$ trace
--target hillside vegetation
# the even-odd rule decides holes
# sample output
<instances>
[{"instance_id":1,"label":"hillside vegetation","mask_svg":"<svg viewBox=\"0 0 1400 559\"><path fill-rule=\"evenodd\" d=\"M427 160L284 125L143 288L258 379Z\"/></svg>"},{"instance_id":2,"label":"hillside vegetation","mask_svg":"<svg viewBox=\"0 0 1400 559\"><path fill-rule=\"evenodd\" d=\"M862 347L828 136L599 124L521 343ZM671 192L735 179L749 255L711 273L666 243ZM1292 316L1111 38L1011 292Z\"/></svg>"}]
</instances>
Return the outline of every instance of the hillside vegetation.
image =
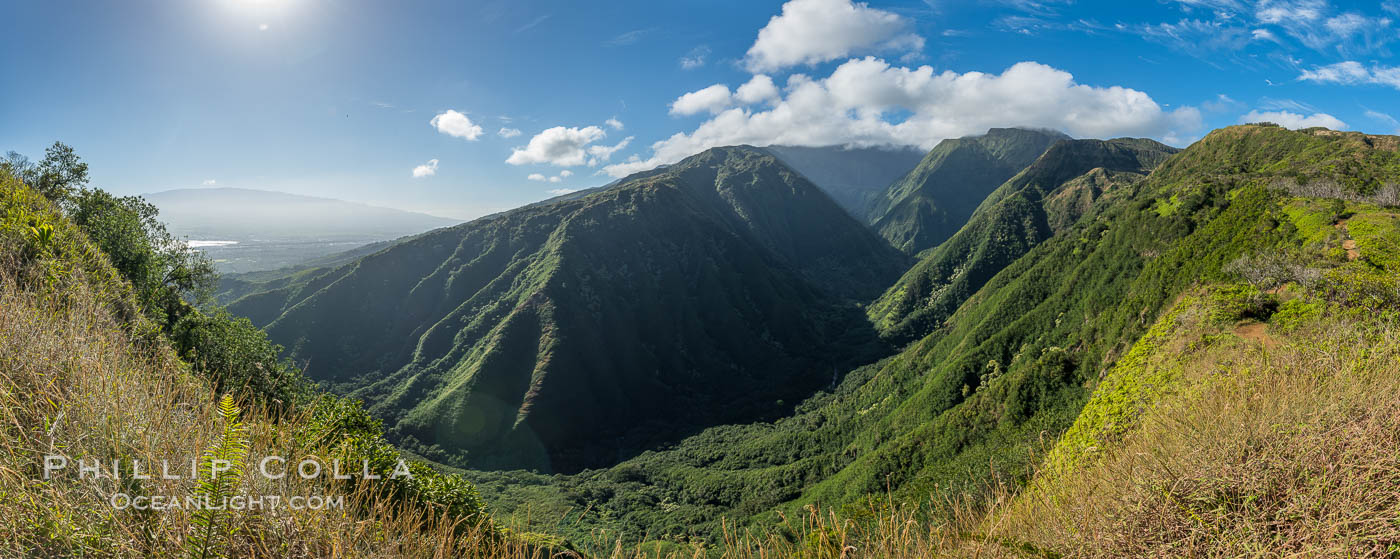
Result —
<instances>
[{"instance_id":1,"label":"hillside vegetation","mask_svg":"<svg viewBox=\"0 0 1400 559\"><path fill-rule=\"evenodd\" d=\"M1058 132L995 127L982 136L943 140L929 152L917 166L871 199L866 216L877 232L897 248L909 254L916 254L940 244L961 229L974 210L994 189L1033 162L1053 143L1070 138Z\"/></svg>"},{"instance_id":2,"label":"hillside vegetation","mask_svg":"<svg viewBox=\"0 0 1400 559\"><path fill-rule=\"evenodd\" d=\"M245 323L163 298L177 285L132 283L142 270L189 271L160 246L161 230L142 228L139 199L116 199L96 189L81 189L86 170L42 195L12 173L26 170L26 181L45 184L33 168L0 167L0 497L0 555L15 557L224 557L425 556L440 552L493 554L541 548L505 534L488 518L474 488L458 476L445 476L416 461L408 465L413 476L375 483L289 476L276 480L253 474L247 457L278 456L352 462L387 477L401 456L383 438L378 425L353 402L310 393L297 382L297 372L276 361L277 349ZM253 495L268 498L314 497L344 500L341 508L139 510L112 505L118 497L206 498L217 504L220 496ZM216 458L231 460L229 472L193 478L187 473L193 462L205 473ZM180 479L134 477L133 466L150 473L165 460ZM74 474L79 460L101 463L102 478ZM46 477L47 455L71 465Z\"/></svg>"},{"instance_id":3,"label":"hillside vegetation","mask_svg":"<svg viewBox=\"0 0 1400 559\"><path fill-rule=\"evenodd\" d=\"M564 531L609 528L630 538L715 544L721 516L735 519L739 526L776 527L775 508L793 519L808 502L838 508L879 494L899 502L972 500L996 495L995 478L1014 484L1036 468L1054 436L1074 424L1091 393L1168 308L1183 295L1202 285L1232 283L1262 255L1297 253L1319 238L1329 239L1333 258L1348 258L1331 221L1316 217L1298 221L1289 216L1299 212L1294 194L1328 188L1332 196L1383 201L1396 186L1387 183L1400 159L1391 138L1252 125L1219 130L1169 159L1150 174L1001 270L956 310L943 325L894 356L850 373L839 387L805 401L793 416L774 422L712 428L669 449L648 453L612 468L570 476L541 477L523 473L470 473L504 518L574 519L556 526L549 521L535 521ZM1339 270L1317 291L1344 305L1386 305L1396 281L1389 268ZM859 519L867 507L847 509Z\"/></svg>"},{"instance_id":4,"label":"hillside vegetation","mask_svg":"<svg viewBox=\"0 0 1400 559\"><path fill-rule=\"evenodd\" d=\"M1400 246L1400 216L1394 208L1300 197L1284 202L1282 209L1299 233L1291 253L1246 257L1235 266L1244 282L1188 292L1109 373L1075 422L1050 452L1038 476L1014 501L988 518L987 531L1075 557L1268 555L1392 557L1400 548L1400 530L1394 518L1400 507L1400 437L1400 277L1395 247Z\"/></svg>"},{"instance_id":5,"label":"hillside vegetation","mask_svg":"<svg viewBox=\"0 0 1400 559\"><path fill-rule=\"evenodd\" d=\"M370 403L402 444L439 461L478 468L524 468L565 472L608 465L712 425L779 417L817 389L831 386L843 370L885 351L858 309L903 271L906 260L836 206L826 194L761 150L721 147L585 196L532 206L416 237L338 268L304 272L234 302L229 308L260 325L315 377Z\"/></svg>"},{"instance_id":6,"label":"hillside vegetation","mask_svg":"<svg viewBox=\"0 0 1400 559\"><path fill-rule=\"evenodd\" d=\"M0 495L0 555L176 555L209 548L222 555L544 557L573 548L595 557L856 557L1393 556L1399 549L1400 437L1400 138L1260 124L1219 129L1181 152L1145 140L1060 141L990 193L963 229L896 281L907 262L810 183L759 149L725 147L600 190L423 235L333 268L302 270L264 285L235 304L337 388L370 397L389 432L353 401L317 393L254 326L201 301L205 266L171 251L143 203L28 175L39 191L0 171L0 312ZM41 480L43 454L141 460L269 453L370 459L384 469L401 457L389 437L433 458L473 468L448 476L416 462L414 482L384 485L238 476L208 485L185 480ZM138 514L112 511L103 501L118 490L183 496L232 488L260 493L346 495L348 512ZM886 292L870 309L886 335L912 340L891 354L857 304Z\"/></svg>"},{"instance_id":7,"label":"hillside vegetation","mask_svg":"<svg viewBox=\"0 0 1400 559\"><path fill-rule=\"evenodd\" d=\"M924 336L942 324L958 307L992 277L1040 243L1065 230L1100 205L1133 192L1132 187L1177 150L1150 140L1121 139L1113 140L1068 140L1057 142L1031 164L987 196L969 220L954 236L927 253L869 308L870 318L883 335L895 340L909 341Z\"/></svg>"}]
</instances>

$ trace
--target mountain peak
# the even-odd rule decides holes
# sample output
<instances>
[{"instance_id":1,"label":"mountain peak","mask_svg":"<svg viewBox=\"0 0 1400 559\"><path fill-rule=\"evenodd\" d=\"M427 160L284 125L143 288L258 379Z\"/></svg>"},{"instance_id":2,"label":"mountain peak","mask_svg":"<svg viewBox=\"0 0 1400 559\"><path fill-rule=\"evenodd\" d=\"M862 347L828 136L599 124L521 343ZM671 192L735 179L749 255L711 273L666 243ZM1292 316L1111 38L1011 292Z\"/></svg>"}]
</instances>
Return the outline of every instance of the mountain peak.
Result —
<instances>
[{"instance_id":1,"label":"mountain peak","mask_svg":"<svg viewBox=\"0 0 1400 559\"><path fill-rule=\"evenodd\" d=\"M965 138L977 138L986 137L991 138L1014 137L1020 137L1028 135L1045 136L1050 136L1059 139L1072 139L1072 137L1062 132L1051 129L1016 127L995 127L989 129L985 134L978 136L969 136Z\"/></svg>"}]
</instances>

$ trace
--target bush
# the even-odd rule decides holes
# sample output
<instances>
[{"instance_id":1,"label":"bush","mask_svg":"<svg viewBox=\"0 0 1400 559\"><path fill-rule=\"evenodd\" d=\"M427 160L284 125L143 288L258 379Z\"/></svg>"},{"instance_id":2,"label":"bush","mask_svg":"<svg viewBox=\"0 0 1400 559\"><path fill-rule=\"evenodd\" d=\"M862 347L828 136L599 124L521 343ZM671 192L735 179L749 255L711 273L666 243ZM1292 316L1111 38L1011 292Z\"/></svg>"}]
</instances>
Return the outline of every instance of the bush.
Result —
<instances>
[{"instance_id":1,"label":"bush","mask_svg":"<svg viewBox=\"0 0 1400 559\"><path fill-rule=\"evenodd\" d=\"M311 384L291 362L278 358L283 348L268 341L265 333L245 318L235 317L222 308L215 307L206 312L192 311L173 326L169 337L182 359L196 371L212 381L217 392L233 392L250 394L278 408L292 407L309 401L313 390Z\"/></svg>"},{"instance_id":2,"label":"bush","mask_svg":"<svg viewBox=\"0 0 1400 559\"><path fill-rule=\"evenodd\" d=\"M131 283L138 301L148 317L168 331L182 318L194 310L189 303L208 300L218 279L211 263L202 253L191 249L168 232L159 220L157 208L139 197L118 197L99 189L82 189L67 202L68 216L109 259L118 272Z\"/></svg>"}]
</instances>

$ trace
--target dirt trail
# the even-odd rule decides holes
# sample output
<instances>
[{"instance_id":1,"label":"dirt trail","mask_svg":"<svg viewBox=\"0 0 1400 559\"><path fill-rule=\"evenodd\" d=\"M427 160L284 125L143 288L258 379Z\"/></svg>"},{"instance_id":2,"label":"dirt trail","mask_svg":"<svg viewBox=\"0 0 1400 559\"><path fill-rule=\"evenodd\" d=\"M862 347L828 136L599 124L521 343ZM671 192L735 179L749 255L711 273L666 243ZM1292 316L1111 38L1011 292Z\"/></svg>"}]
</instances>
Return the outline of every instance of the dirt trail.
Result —
<instances>
[{"instance_id":1,"label":"dirt trail","mask_svg":"<svg viewBox=\"0 0 1400 559\"><path fill-rule=\"evenodd\" d=\"M1342 242L1342 247L1346 252L1348 261L1353 261L1359 258L1360 254L1355 240L1350 238L1347 226L1347 220L1344 219L1337 222L1334 227L1340 230L1347 238Z\"/></svg>"},{"instance_id":2,"label":"dirt trail","mask_svg":"<svg viewBox=\"0 0 1400 559\"><path fill-rule=\"evenodd\" d=\"M1242 338L1259 343L1267 348L1273 348L1279 343L1268 333L1266 324L1262 323L1251 323L1239 326L1234 329L1234 334Z\"/></svg>"}]
</instances>

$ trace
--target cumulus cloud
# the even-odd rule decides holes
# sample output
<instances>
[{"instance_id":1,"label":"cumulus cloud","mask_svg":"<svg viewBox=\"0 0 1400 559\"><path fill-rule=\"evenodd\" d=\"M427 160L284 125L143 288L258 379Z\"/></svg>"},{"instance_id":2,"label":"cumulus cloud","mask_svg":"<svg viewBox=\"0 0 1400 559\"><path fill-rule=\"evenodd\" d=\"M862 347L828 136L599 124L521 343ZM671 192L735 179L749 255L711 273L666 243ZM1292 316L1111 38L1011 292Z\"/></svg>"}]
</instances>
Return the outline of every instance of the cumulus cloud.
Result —
<instances>
[{"instance_id":1,"label":"cumulus cloud","mask_svg":"<svg viewBox=\"0 0 1400 559\"><path fill-rule=\"evenodd\" d=\"M854 3L849 0L791 0L783 5L781 13L772 17L765 27L761 29L755 42L747 52L744 62L745 67L753 73L773 71L796 65L813 64L834 60L859 52L904 51L917 51L923 48L925 39L909 31L911 23L899 15L870 7L864 2Z\"/></svg>"},{"instance_id":2,"label":"cumulus cloud","mask_svg":"<svg viewBox=\"0 0 1400 559\"><path fill-rule=\"evenodd\" d=\"M557 126L545 130L534 136L524 148L515 148L506 162L512 165L539 164L549 164L557 166L573 166L586 164L588 160L587 145L605 137L606 133L599 126L588 126L582 128Z\"/></svg>"},{"instance_id":3,"label":"cumulus cloud","mask_svg":"<svg viewBox=\"0 0 1400 559\"><path fill-rule=\"evenodd\" d=\"M1264 111L1254 110L1242 116L1239 121L1240 123L1271 122L1290 129L1300 129L1314 127L1324 127L1336 130L1344 129L1346 124L1330 114L1318 113L1306 116L1288 111Z\"/></svg>"},{"instance_id":4,"label":"cumulus cloud","mask_svg":"<svg viewBox=\"0 0 1400 559\"><path fill-rule=\"evenodd\" d=\"M624 128L624 124L616 118L610 118L605 121L605 125L615 130L621 130Z\"/></svg>"},{"instance_id":5,"label":"cumulus cloud","mask_svg":"<svg viewBox=\"0 0 1400 559\"><path fill-rule=\"evenodd\" d=\"M430 159L427 163L414 167L412 174L413 178L423 178L435 175L438 168L439 160L437 159Z\"/></svg>"},{"instance_id":6,"label":"cumulus cloud","mask_svg":"<svg viewBox=\"0 0 1400 559\"><path fill-rule=\"evenodd\" d=\"M533 173L526 176L527 180L543 182L546 181L545 175L538 173Z\"/></svg>"},{"instance_id":7,"label":"cumulus cloud","mask_svg":"<svg viewBox=\"0 0 1400 559\"><path fill-rule=\"evenodd\" d=\"M1387 67L1378 65L1374 65L1369 68L1356 61L1345 61L1302 71L1299 80L1351 85L1366 84L1384 85L1400 89L1400 66Z\"/></svg>"},{"instance_id":8,"label":"cumulus cloud","mask_svg":"<svg viewBox=\"0 0 1400 559\"><path fill-rule=\"evenodd\" d=\"M217 183L215 179L207 179L202 182L203 187L204 186L215 186Z\"/></svg>"},{"instance_id":9,"label":"cumulus cloud","mask_svg":"<svg viewBox=\"0 0 1400 559\"><path fill-rule=\"evenodd\" d=\"M558 183L562 181L562 178L558 176L552 176L547 179L551 183Z\"/></svg>"},{"instance_id":10,"label":"cumulus cloud","mask_svg":"<svg viewBox=\"0 0 1400 559\"><path fill-rule=\"evenodd\" d=\"M731 103L731 93L729 88L722 84L716 84L702 89L684 94L671 103L670 114L680 116L686 116L704 112L716 114L728 107Z\"/></svg>"},{"instance_id":11,"label":"cumulus cloud","mask_svg":"<svg viewBox=\"0 0 1400 559\"><path fill-rule=\"evenodd\" d=\"M483 133L482 127L473 123L466 115L455 110L448 110L433 117L429 122L438 132L471 141L477 140Z\"/></svg>"},{"instance_id":12,"label":"cumulus cloud","mask_svg":"<svg viewBox=\"0 0 1400 559\"><path fill-rule=\"evenodd\" d=\"M560 171L559 176L562 177L566 178L571 176L575 173L567 169Z\"/></svg>"},{"instance_id":13,"label":"cumulus cloud","mask_svg":"<svg viewBox=\"0 0 1400 559\"><path fill-rule=\"evenodd\" d=\"M734 94L736 100L745 104L755 104L777 98L780 93L770 76L759 74L752 77L750 81L739 87Z\"/></svg>"},{"instance_id":14,"label":"cumulus cloud","mask_svg":"<svg viewBox=\"0 0 1400 559\"><path fill-rule=\"evenodd\" d=\"M506 138L511 138L519 136L522 134L521 130L512 128L502 127L497 133L499 137Z\"/></svg>"},{"instance_id":15,"label":"cumulus cloud","mask_svg":"<svg viewBox=\"0 0 1400 559\"><path fill-rule=\"evenodd\" d=\"M737 144L819 146L911 146L928 150L943 139L982 133L991 127L1014 126L1050 128L1085 137L1148 136L1179 144L1203 128L1200 110L1189 106L1168 111L1144 92L1119 86L1101 87L1077 83L1071 73L1034 62L1017 63L999 74L936 72L930 67L898 67L873 57L847 61L822 80L799 74L789 76L783 96L772 99L771 107L740 106L723 109L689 133L679 133L652 145L652 156L608 166L603 170L615 177L673 162L711 147Z\"/></svg>"}]
</instances>

